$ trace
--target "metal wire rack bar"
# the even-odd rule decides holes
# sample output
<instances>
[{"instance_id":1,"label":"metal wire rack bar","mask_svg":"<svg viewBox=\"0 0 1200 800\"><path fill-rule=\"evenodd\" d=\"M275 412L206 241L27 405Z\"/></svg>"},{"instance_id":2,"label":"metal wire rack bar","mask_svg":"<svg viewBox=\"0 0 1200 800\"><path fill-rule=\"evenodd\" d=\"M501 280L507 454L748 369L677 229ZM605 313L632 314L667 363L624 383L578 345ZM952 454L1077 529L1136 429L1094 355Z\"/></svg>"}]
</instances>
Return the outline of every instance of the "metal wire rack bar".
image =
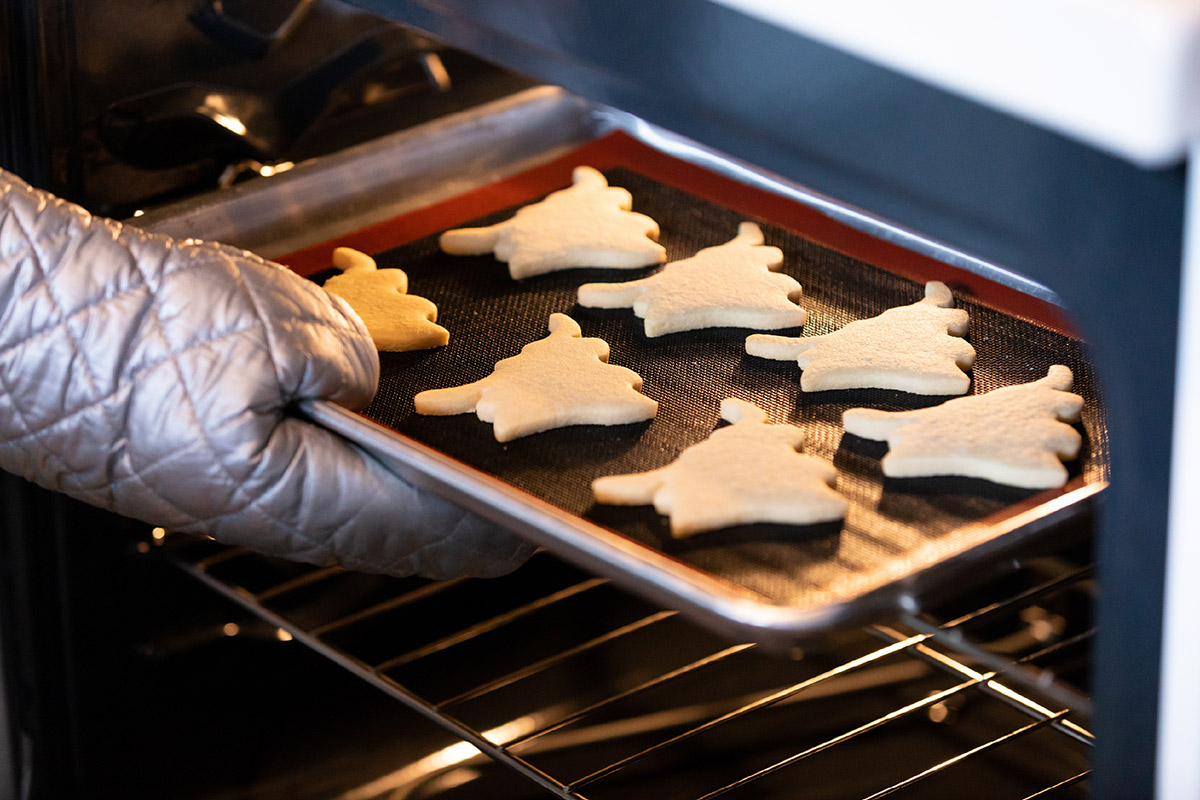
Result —
<instances>
[{"instance_id":1,"label":"metal wire rack bar","mask_svg":"<svg viewBox=\"0 0 1200 800\"><path fill-rule=\"evenodd\" d=\"M977 677L916 701L777 762L752 774L702 796L699 800L710 800L793 765L807 758L825 751L915 712L935 705L977 686L990 678L990 674Z\"/></svg>"},{"instance_id":2,"label":"metal wire rack bar","mask_svg":"<svg viewBox=\"0 0 1200 800\"><path fill-rule=\"evenodd\" d=\"M946 632L941 628L913 615L905 614L901 618L906 625L938 642L942 645L1004 674L1006 678L1027 688L1038 690L1052 700L1076 712L1082 716L1090 718L1092 710L1090 699L1060 684L1043 680L1041 672L1027 668L1024 664L1032 660L1029 656L1017 661L991 652L962 636L956 631Z\"/></svg>"},{"instance_id":3,"label":"metal wire rack bar","mask_svg":"<svg viewBox=\"0 0 1200 800\"><path fill-rule=\"evenodd\" d=\"M1076 587L1094 573L1094 566L1088 565L1008 597L962 615L938 626L939 630L950 632L1016 607L1024 606L1071 588ZM910 612L905 616L916 616Z\"/></svg>"},{"instance_id":4,"label":"metal wire rack bar","mask_svg":"<svg viewBox=\"0 0 1200 800\"><path fill-rule=\"evenodd\" d=\"M1049 699L1070 709L1083 717L1091 718L1092 709L1090 698L1064 685L1046 680L1043 672L1028 669L1021 666L1051 652L1047 650L1024 658L1017 662L992 652L974 643L964 635L963 630L972 625L1075 588L1091 578L1094 573L1094 566L1086 565L1023 591L979 608L944 623L930 622L924 615L910 610L901 613L900 618L907 626L920 633L927 635L949 649L962 654L1005 675L1006 679L1042 693ZM1071 644L1079 643L1088 637L1072 637ZM1059 647L1066 647L1069 642L1058 642Z\"/></svg>"},{"instance_id":5,"label":"metal wire rack bar","mask_svg":"<svg viewBox=\"0 0 1200 800\"><path fill-rule=\"evenodd\" d=\"M312 628L310 632L315 636L323 636L378 615L452 590L464 583L466 579L459 578L441 582L431 583L350 614Z\"/></svg>"},{"instance_id":6,"label":"metal wire rack bar","mask_svg":"<svg viewBox=\"0 0 1200 800\"><path fill-rule=\"evenodd\" d=\"M869 796L863 800L878 800L939 773L974 756L1039 729L1065 716L1070 710L1063 710L1048 718L1036 721L955 756L889 787Z\"/></svg>"},{"instance_id":7,"label":"metal wire rack bar","mask_svg":"<svg viewBox=\"0 0 1200 800\"><path fill-rule=\"evenodd\" d=\"M1022 661L1033 662L1068 648L1084 643L1094 638L1096 631L1094 627L1077 634L1057 641L1035 652L1023 657Z\"/></svg>"},{"instance_id":8,"label":"metal wire rack bar","mask_svg":"<svg viewBox=\"0 0 1200 800\"><path fill-rule=\"evenodd\" d=\"M579 710L547 727L506 741L504 746L511 747L537 739L587 717L597 711L616 703L646 692L687 675L710 666L754 647L753 643L732 646L651 679L631 688L613 695Z\"/></svg>"},{"instance_id":9,"label":"metal wire rack bar","mask_svg":"<svg viewBox=\"0 0 1200 800\"><path fill-rule=\"evenodd\" d=\"M1054 712L1001 681L1047 655L1087 640L1089 631L1061 640L1021 658L1005 658L986 651L958 634L959 628L1042 599L1087 579L1090 570L1080 570L963 615L940 627L909 613L902 620L917 632L910 635L882 625L866 629L885 644L804 680L741 702L736 709L698 718L689 728L657 741L570 782L562 781L513 752L513 748L558 734L545 742L553 749L563 736L576 739L585 730L563 731L608 706L718 664L754 648L752 644L728 646L651 677L542 724L553 708L526 715L531 729L482 731L457 718L449 709L542 672L569 659L675 616L672 611L656 611L462 691L441 702L432 702L386 674L397 667L449 649L605 584L603 579L585 579L440 637L431 643L373 665L326 639L327 635L402 606L452 591L461 580L424 585L321 625L301 626L264 604L301 588L312 587L342 572L337 569L317 569L253 593L212 573L214 568L244 554L235 547L197 560L175 559L177 564L205 583L393 697L556 796L572 800L586 800L580 791L666 748L811 691L816 696L822 686L877 664L889 656L904 654L966 680L895 709L703 795L700 800L718 797L919 711L976 688L1033 718L1033 722L942 762L870 796L875 799L896 792L1022 735L1048 726L1090 746L1093 735L1068 717L1073 705ZM985 673L933 646L961 653L989 668ZM1085 780L1086 771L1030 797ZM1054 687L1039 686L1036 674L1030 683L1054 703Z\"/></svg>"},{"instance_id":10,"label":"metal wire rack bar","mask_svg":"<svg viewBox=\"0 0 1200 800\"><path fill-rule=\"evenodd\" d=\"M711 701L693 706L658 711L609 723L601 723L562 732L547 743L546 748L575 746L602 742L608 739L628 735L631 731L663 730L685 724L711 719L719 703ZM895 684L923 675L923 664L915 661L865 668L816 687L801 697L794 697L782 702L787 703L838 696L854 691ZM750 698L744 698L742 703L749 702ZM571 784L578 787L578 780Z\"/></svg>"},{"instance_id":11,"label":"metal wire rack bar","mask_svg":"<svg viewBox=\"0 0 1200 800\"><path fill-rule=\"evenodd\" d=\"M316 584L330 577L343 573L344 569L338 566L333 566L311 570L295 578L281 583L255 594L257 601L264 602L282 596L302 588Z\"/></svg>"},{"instance_id":12,"label":"metal wire rack bar","mask_svg":"<svg viewBox=\"0 0 1200 800\"><path fill-rule=\"evenodd\" d=\"M1014 690L1005 684L992 679L1005 673L1000 670L992 670L981 686L982 690L1037 719L1043 720L1059 716L1061 712L1053 712L1042 705ZM960 661L923 645L919 645L913 648L914 655L955 675L976 678L982 674ZM1056 722L1055 727L1079 741L1090 745L1094 743L1094 738L1091 733L1071 720L1063 719ZM898 640L904 635L884 626L873 626L873 633L885 640ZM1009 667L1017 666L1010 662Z\"/></svg>"},{"instance_id":13,"label":"metal wire rack bar","mask_svg":"<svg viewBox=\"0 0 1200 800\"><path fill-rule=\"evenodd\" d=\"M676 616L678 612L670 611L658 611L632 623L620 627L573 647L562 650L551 656L474 687L442 701L437 704L438 708L447 709L467 701L472 700L543 672L576 656L597 648L662 621Z\"/></svg>"},{"instance_id":14,"label":"metal wire rack bar","mask_svg":"<svg viewBox=\"0 0 1200 800\"><path fill-rule=\"evenodd\" d=\"M232 546L228 548L217 552L203 558L196 562L195 567L202 570L207 570L212 567L228 561L248 555L252 555L252 552L240 546Z\"/></svg>"},{"instance_id":15,"label":"metal wire rack bar","mask_svg":"<svg viewBox=\"0 0 1200 800\"><path fill-rule=\"evenodd\" d=\"M537 785L566 800L584 800L570 791L567 786L525 760L511 754L503 747L498 747L482 733L439 710L432 704L381 673L375 671L367 664L338 648L331 646L319 637L263 606L250 609L269 623L287 631L296 640L362 678L383 692L445 728L500 763L523 775ZM185 570L223 595L239 603L244 603L245 594L235 587L212 576L198 565L179 563Z\"/></svg>"},{"instance_id":16,"label":"metal wire rack bar","mask_svg":"<svg viewBox=\"0 0 1200 800\"><path fill-rule=\"evenodd\" d=\"M1078 774L1055 784L1028 796L1022 800L1035 800L1054 795L1061 790L1085 781L1090 775L1091 770L1086 770Z\"/></svg>"},{"instance_id":17,"label":"metal wire rack bar","mask_svg":"<svg viewBox=\"0 0 1200 800\"><path fill-rule=\"evenodd\" d=\"M606 584L608 580L593 578L566 588L502 614L496 616L452 634L419 648L404 653L372 667L374 672L385 672L441 651L474 638L484 633L496 630L512 622L563 600Z\"/></svg>"},{"instance_id":18,"label":"metal wire rack bar","mask_svg":"<svg viewBox=\"0 0 1200 800\"><path fill-rule=\"evenodd\" d=\"M915 645L927 637L915 636L907 640L890 645L848 662L814 677L773 693L676 735L596 771L574 782L573 787L581 787L608 776L653 753L759 710L773 705L796 695L810 688Z\"/></svg>"}]
</instances>

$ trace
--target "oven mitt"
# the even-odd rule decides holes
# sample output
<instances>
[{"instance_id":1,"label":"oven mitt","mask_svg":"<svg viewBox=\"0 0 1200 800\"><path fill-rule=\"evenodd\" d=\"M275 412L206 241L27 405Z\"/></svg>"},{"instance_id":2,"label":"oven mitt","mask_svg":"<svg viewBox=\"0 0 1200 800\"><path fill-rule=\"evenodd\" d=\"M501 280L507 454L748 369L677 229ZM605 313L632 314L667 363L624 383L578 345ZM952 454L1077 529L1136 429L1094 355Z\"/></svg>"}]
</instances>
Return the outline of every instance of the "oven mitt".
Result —
<instances>
[{"instance_id":1,"label":"oven mitt","mask_svg":"<svg viewBox=\"0 0 1200 800\"><path fill-rule=\"evenodd\" d=\"M339 563L351 569L442 578L466 574L495 576L511 570L529 555L533 547L456 506L407 484L347 440L289 414L289 406L302 399L325 398L354 409L371 401L379 378L378 355L362 322L345 302L276 264L230 246L165 237L97 217L0 171L0 468L89 503L175 530L199 533L273 555L320 564Z\"/></svg>"}]
</instances>

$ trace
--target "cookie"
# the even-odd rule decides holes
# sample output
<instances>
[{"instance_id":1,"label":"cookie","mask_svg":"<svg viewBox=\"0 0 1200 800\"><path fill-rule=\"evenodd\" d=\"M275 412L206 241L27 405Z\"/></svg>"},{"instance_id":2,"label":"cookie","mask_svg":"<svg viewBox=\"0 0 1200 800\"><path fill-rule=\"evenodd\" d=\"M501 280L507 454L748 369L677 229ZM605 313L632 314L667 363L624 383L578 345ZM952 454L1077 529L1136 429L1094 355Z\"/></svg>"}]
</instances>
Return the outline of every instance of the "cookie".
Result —
<instances>
[{"instance_id":1,"label":"cookie","mask_svg":"<svg viewBox=\"0 0 1200 800\"><path fill-rule=\"evenodd\" d=\"M436 324L437 306L426 298L407 294L407 274L399 269L377 269L375 261L369 255L350 248L340 247L333 251L332 264L343 272L328 279L323 285L326 290L346 300L362 319L377 349L381 351L404 351L433 348L445 345L449 340L448 330Z\"/></svg>"},{"instance_id":2,"label":"cookie","mask_svg":"<svg viewBox=\"0 0 1200 800\"><path fill-rule=\"evenodd\" d=\"M486 227L448 230L439 237L439 245L444 252L454 255L479 255L493 253L498 260L508 263L510 275L515 279L580 267L633 269L665 262L665 249L657 243L660 227L651 217L630 211L633 197L621 187L610 187L602 174L591 167L579 166L573 170L573 186L550 194L542 201L523 207L511 219Z\"/></svg>"},{"instance_id":3,"label":"cookie","mask_svg":"<svg viewBox=\"0 0 1200 800\"><path fill-rule=\"evenodd\" d=\"M632 307L636 315L644 319L645 336L655 337L674 332L716 327L733 327L769 330L802 326L807 313L796 304L801 294L801 285L792 277L776 272L784 259L780 248L763 245L763 235L758 225L752 222L741 222L736 238L725 244L703 249L690 258L667 264L660 272L644 279L615 284L597 283L583 284L578 291L578 302L585 307L610 308Z\"/></svg>"},{"instance_id":4,"label":"cookie","mask_svg":"<svg viewBox=\"0 0 1200 800\"><path fill-rule=\"evenodd\" d=\"M747 401L729 398L721 402L721 417L734 424L715 430L708 439L685 449L673 463L650 472L597 478L591 485L597 502L618 505L653 504L656 511L669 516L670 532L678 538L737 525L764 523L806 525L843 519L848 502L833 489L837 475L833 465L799 452L805 434L796 426L770 424L762 410Z\"/></svg>"},{"instance_id":5,"label":"cookie","mask_svg":"<svg viewBox=\"0 0 1200 800\"><path fill-rule=\"evenodd\" d=\"M1084 400L1070 391L1074 377L1067 366L1051 366L1046 377L1030 383L1006 387L980 395L952 399L932 408L897 412L860 408L845 410L842 420L846 431L857 436L888 443L889 451L882 460L883 475L895 478L942 476L974 477L1020 488L1041 489L1064 486L1068 473L1062 461L1076 458L1081 446L1081 436L1069 423L1079 419Z\"/></svg>"},{"instance_id":6,"label":"cookie","mask_svg":"<svg viewBox=\"0 0 1200 800\"><path fill-rule=\"evenodd\" d=\"M953 294L943 282L931 281L926 284L924 299L914 304L888 309L877 317L854 321L829 334L807 337L790 337L756 334L746 338L745 349L749 355L778 360L796 360L802 371L800 386L802 391L872 388L893 389L921 395L963 395L970 389L970 378L966 373L975 363L975 349L962 338L968 331L967 311L953 308Z\"/></svg>"},{"instance_id":7,"label":"cookie","mask_svg":"<svg viewBox=\"0 0 1200 800\"><path fill-rule=\"evenodd\" d=\"M627 368L608 364L609 345L600 338L583 338L579 324L563 313L554 313L549 316L549 337L526 345L518 355L498 361L492 375L464 386L422 391L413 398L417 413L429 415L451 415L475 411L480 420L493 423L495 439L502 442L554 428L576 425L614 425L645 421L655 417L658 402L640 393L642 378Z\"/></svg>"}]
</instances>

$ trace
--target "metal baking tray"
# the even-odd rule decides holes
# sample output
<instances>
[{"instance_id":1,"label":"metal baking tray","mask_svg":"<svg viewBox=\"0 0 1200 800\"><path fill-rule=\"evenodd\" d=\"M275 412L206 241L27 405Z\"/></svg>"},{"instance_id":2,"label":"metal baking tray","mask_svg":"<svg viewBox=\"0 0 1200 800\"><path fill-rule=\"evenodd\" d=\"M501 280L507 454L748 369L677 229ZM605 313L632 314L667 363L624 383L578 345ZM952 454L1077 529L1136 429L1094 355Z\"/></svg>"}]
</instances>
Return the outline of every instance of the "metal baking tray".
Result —
<instances>
[{"instance_id":1,"label":"metal baking tray","mask_svg":"<svg viewBox=\"0 0 1200 800\"><path fill-rule=\"evenodd\" d=\"M1099 399L1083 343L1071 336L1050 292L994 267L556 90L542 88L379 143L231 199L243 212L216 201L149 222L160 231L185 218L190 236L219 208L213 221L227 226L252 207L287 197L291 232L270 243L271 222L257 215L255 232L218 231L215 236L257 249L320 281L333 246L350 245L374 254L381 266L403 266L412 292L433 299L452 338L446 349L383 355L379 396L361 415L322 401L303 403L302 413L362 445L406 479L443 494L569 560L736 637L786 648L810 633L918 607L923 599L1001 565L1022 549L1087 534L1086 513L1107 479L1107 452ZM940 402L884 391L799 393L799 368L744 355L745 330L718 329L647 339L632 312L583 309L575 304L574 291L583 281L631 279L634 274L582 269L515 282L495 259L447 257L436 248L436 234L447 227L495 221L568 182L573 165L593 165L633 193L634 208L658 220L670 261L732 238L740 219L759 220L768 242L785 251L784 270L801 281L812 335L920 298L924 280L943 279L956 290L956 302L971 312L971 340L978 353L973 392L1041 377L1050 363L1067 363L1086 402L1081 428L1086 446L1065 489L1033 494L968 480L884 481L878 465L884 447L841 435L840 414L847 407L910 408ZM806 452L834 463L852 508L843 524L797 528L755 525L675 541L654 509L596 506L589 484L595 476L660 467L718 426L718 403L724 396L744 397L764 407L774 422L797 424L807 432ZM411 407L415 392L483 378L497 360L546 335L547 317L563 310L612 346L611 362L637 370L660 407L656 420L638 426L561 428L501 445L475 416L421 417ZM343 187L356 174L373 185L339 216L322 181ZM375 189L388 202L364 217ZM306 233L305 218L325 221Z\"/></svg>"}]
</instances>

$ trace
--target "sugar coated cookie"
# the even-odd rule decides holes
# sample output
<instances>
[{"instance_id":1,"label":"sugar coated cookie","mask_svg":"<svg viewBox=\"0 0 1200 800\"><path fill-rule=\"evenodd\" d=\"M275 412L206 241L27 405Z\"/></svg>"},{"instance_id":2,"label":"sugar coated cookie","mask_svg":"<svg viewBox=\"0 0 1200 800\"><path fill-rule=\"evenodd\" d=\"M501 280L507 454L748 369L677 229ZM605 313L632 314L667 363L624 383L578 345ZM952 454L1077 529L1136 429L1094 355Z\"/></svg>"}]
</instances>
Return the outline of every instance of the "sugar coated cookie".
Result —
<instances>
[{"instance_id":1,"label":"sugar coated cookie","mask_svg":"<svg viewBox=\"0 0 1200 800\"><path fill-rule=\"evenodd\" d=\"M522 208L510 219L488 227L456 229L444 232L438 240L443 252L455 255L480 255L493 252L497 259L508 263L511 277L520 279L540 274L580 267L632 269L665 262L665 249L657 243L660 227L648 216L630 211L632 204L631 194L623 188L609 186L605 177L592 167L580 166L573 170L573 186L548 195L544 200Z\"/></svg>"},{"instance_id":2,"label":"sugar coated cookie","mask_svg":"<svg viewBox=\"0 0 1200 800\"><path fill-rule=\"evenodd\" d=\"M417 413L431 415L450 415L475 411L480 420L493 423L495 439L504 442L545 430L574 425L612 425L639 422L654 418L658 403L640 393L642 378L630 369L608 363L609 345L600 338L582 338L580 326L566 314L556 313L549 316L550 337L527 344L518 355L498 361L492 375L464 386L422 391L413 398Z\"/></svg>"},{"instance_id":3,"label":"sugar coated cookie","mask_svg":"<svg viewBox=\"0 0 1200 800\"><path fill-rule=\"evenodd\" d=\"M338 247L333 252L333 265L344 272L328 279L323 285L326 290L346 300L362 319L379 351L405 351L432 348L446 345L449 339L448 331L435 323L437 316L436 304L425 298L407 294L407 274L399 269L377 269L373 258L352 248Z\"/></svg>"},{"instance_id":4,"label":"sugar coated cookie","mask_svg":"<svg viewBox=\"0 0 1200 800\"><path fill-rule=\"evenodd\" d=\"M802 371L801 391L871 388L894 389L922 395L961 395L969 391L970 379L966 373L975 363L975 350L964 338L968 327L968 312L953 308L953 294L943 282L931 281L926 284L924 299L914 304L889 309L877 317L851 322L839 330L825 335L798 338L759 334L747 338L745 348L749 355L780 360L796 360Z\"/></svg>"},{"instance_id":5,"label":"sugar coated cookie","mask_svg":"<svg viewBox=\"0 0 1200 800\"><path fill-rule=\"evenodd\" d=\"M636 315L644 319L645 336L652 337L682 331L715 327L735 327L767 330L802 326L807 312L796 304L801 294L801 285L792 277L776 272L783 260L782 251L775 247L763 245L763 233L754 222L742 222L735 238L725 244L703 249L690 258L668 264L658 273L644 279L615 284L595 283L585 284L578 289L578 303L587 307L610 308L632 307Z\"/></svg>"},{"instance_id":6,"label":"sugar coated cookie","mask_svg":"<svg viewBox=\"0 0 1200 800\"><path fill-rule=\"evenodd\" d=\"M1081 435L1068 423L1078 420L1084 400L1070 391L1074 379L1069 368L1061 365L1051 366L1046 377L1030 383L1002 388L980 395L951 399L938 406L911 411L891 412L863 408L849 409L842 415L846 432L869 439L888 442L889 451L882 460L883 474L889 477L967 476L1022 488L1039 489L1063 486L1069 474L1061 461L1076 458L1081 446Z\"/></svg>"},{"instance_id":7,"label":"sugar coated cookie","mask_svg":"<svg viewBox=\"0 0 1200 800\"><path fill-rule=\"evenodd\" d=\"M651 472L603 477L594 480L592 486L597 502L618 505L642 505L652 503L656 511L669 517L671 534L678 538L737 525L764 523L803 525L843 519L848 502L832 488L837 476L833 466L819 459L797 452L803 444L804 433L794 426L769 424L765 413L753 404L739 399L724 399L721 405L721 417L734 424L714 431L708 439L684 450L675 462Z\"/></svg>"}]
</instances>

